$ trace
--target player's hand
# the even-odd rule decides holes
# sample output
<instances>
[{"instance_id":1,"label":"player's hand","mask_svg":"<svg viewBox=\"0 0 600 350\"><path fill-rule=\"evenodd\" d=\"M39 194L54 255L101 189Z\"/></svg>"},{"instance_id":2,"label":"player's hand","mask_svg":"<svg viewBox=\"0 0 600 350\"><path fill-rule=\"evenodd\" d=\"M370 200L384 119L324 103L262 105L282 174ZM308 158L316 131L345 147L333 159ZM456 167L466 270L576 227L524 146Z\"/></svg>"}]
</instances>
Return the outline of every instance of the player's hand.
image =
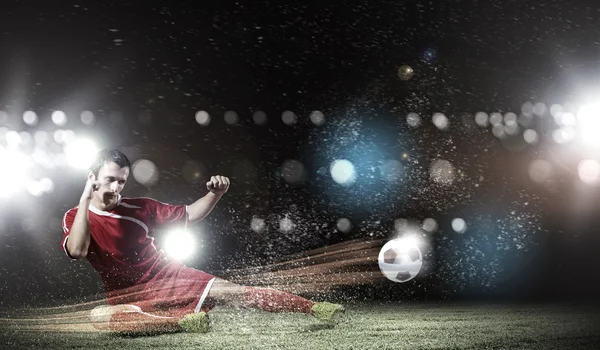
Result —
<instances>
[{"instance_id":1,"label":"player's hand","mask_svg":"<svg viewBox=\"0 0 600 350\"><path fill-rule=\"evenodd\" d=\"M89 177L86 183L84 190L82 194L81 200L91 200L93 197L93 193L98 190L101 186L101 184L99 180L98 182L93 174L91 177Z\"/></svg>"},{"instance_id":2,"label":"player's hand","mask_svg":"<svg viewBox=\"0 0 600 350\"><path fill-rule=\"evenodd\" d=\"M230 182L229 178L224 176L217 175L211 177L210 181L207 182L207 189L212 193L218 195L222 195L227 192L228 188L229 188Z\"/></svg>"}]
</instances>

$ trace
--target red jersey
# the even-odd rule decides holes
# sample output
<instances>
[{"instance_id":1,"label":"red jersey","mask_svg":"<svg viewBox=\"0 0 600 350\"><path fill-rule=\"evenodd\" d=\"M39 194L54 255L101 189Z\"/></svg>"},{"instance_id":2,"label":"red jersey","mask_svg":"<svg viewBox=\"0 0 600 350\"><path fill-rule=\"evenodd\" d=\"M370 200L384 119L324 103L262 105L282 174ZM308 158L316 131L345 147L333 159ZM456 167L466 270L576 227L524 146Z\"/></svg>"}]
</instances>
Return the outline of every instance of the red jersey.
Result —
<instances>
[{"instance_id":1,"label":"red jersey","mask_svg":"<svg viewBox=\"0 0 600 350\"><path fill-rule=\"evenodd\" d=\"M112 211L103 211L89 205L90 243L86 258L99 273L103 281L110 304L131 303L151 300L151 306L143 309L160 309L166 302L166 308L182 306L186 307L195 300L200 301L192 306L199 310L214 280L214 276L186 267L178 261L168 258L162 249L156 244L153 234L155 228L162 225L172 225L186 228L188 219L187 206L166 204L150 198L124 198L119 196L117 205ZM66 245L78 207L74 207L64 214L62 248L68 256ZM183 295L185 300L174 300Z\"/></svg>"}]
</instances>

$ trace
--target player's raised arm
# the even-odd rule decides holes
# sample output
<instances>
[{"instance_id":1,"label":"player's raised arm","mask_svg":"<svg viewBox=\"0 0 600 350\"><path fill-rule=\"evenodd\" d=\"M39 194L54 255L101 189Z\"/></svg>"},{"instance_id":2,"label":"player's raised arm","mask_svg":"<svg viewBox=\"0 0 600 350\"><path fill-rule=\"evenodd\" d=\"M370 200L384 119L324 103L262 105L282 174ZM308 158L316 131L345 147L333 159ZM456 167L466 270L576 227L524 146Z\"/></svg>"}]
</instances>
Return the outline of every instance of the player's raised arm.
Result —
<instances>
[{"instance_id":1,"label":"player's raised arm","mask_svg":"<svg viewBox=\"0 0 600 350\"><path fill-rule=\"evenodd\" d=\"M209 193L192 204L188 206L188 216L190 221L201 220L208 216L222 196L227 192L231 181L225 176L216 175L211 177L210 181L206 183Z\"/></svg>"},{"instance_id":2,"label":"player's raised arm","mask_svg":"<svg viewBox=\"0 0 600 350\"><path fill-rule=\"evenodd\" d=\"M94 191L98 190L100 183L96 179L94 175L90 175L87 181L79 203L78 209L72 225L69 231L69 236L65 246L68 254L73 258L78 259L86 257L90 243L89 221L88 212L93 196Z\"/></svg>"}]
</instances>

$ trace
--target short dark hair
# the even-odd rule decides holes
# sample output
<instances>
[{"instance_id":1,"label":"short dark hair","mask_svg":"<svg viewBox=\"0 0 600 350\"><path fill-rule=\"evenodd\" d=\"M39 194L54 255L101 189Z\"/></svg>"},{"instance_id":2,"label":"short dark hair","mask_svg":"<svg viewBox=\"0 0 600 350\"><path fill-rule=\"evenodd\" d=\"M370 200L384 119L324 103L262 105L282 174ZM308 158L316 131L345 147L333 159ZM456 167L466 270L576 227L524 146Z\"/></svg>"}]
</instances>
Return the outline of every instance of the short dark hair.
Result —
<instances>
[{"instance_id":1,"label":"short dark hair","mask_svg":"<svg viewBox=\"0 0 600 350\"><path fill-rule=\"evenodd\" d=\"M106 164L113 162L122 168L128 167L130 170L132 166L131 163L125 154L120 151L116 149L103 149L98 152L95 159L90 168L93 174L97 177L99 176L99 170Z\"/></svg>"}]
</instances>

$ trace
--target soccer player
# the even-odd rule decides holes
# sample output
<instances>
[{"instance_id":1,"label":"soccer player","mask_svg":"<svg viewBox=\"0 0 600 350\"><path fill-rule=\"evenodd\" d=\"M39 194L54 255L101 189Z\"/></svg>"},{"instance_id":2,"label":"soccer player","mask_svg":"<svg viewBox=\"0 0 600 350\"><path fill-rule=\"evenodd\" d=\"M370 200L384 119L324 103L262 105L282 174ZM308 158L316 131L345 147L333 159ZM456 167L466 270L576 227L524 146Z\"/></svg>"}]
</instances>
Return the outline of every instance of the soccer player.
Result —
<instances>
[{"instance_id":1,"label":"soccer player","mask_svg":"<svg viewBox=\"0 0 600 350\"><path fill-rule=\"evenodd\" d=\"M328 303L315 303L302 297L273 289L238 285L199 270L187 267L178 261L167 257L154 240L153 233L156 227L167 225L187 227L188 222L205 219L228 189L231 181L225 176L214 176L206 183L208 194L189 205L171 205L149 198L122 198L121 193L130 175L131 163L121 151L114 149L99 152L87 175L87 181L78 205L64 214L62 248L70 259L86 259L99 273L103 282L109 305L92 310L92 321L97 328L128 332L145 332L183 330L195 332L206 332L209 328L208 311L217 305L227 305L240 308L253 308L271 312L300 312L313 315L322 320L331 321L345 310L341 305Z\"/></svg>"}]
</instances>

